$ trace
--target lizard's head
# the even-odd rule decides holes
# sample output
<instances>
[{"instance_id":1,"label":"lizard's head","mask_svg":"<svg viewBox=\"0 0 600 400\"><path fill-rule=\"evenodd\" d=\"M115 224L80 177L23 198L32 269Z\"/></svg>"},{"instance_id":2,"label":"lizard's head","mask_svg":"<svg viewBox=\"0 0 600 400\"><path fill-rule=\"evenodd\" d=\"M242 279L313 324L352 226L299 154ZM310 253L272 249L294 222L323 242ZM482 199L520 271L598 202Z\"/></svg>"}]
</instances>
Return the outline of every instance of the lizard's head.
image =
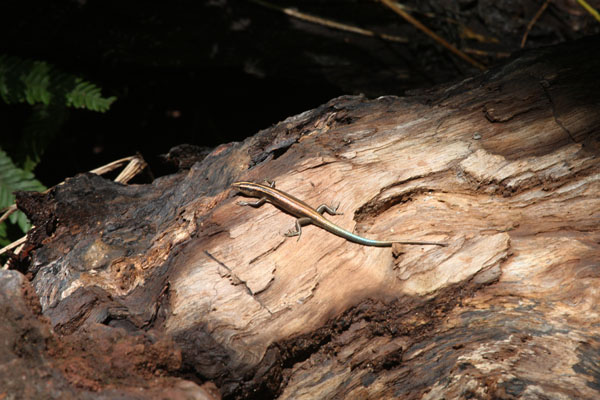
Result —
<instances>
[{"instance_id":1,"label":"lizard's head","mask_svg":"<svg viewBox=\"0 0 600 400\"><path fill-rule=\"evenodd\" d=\"M255 188L256 184L252 182L243 181L239 181L237 182L233 182L231 186L236 189L243 194L251 196L254 191L254 186Z\"/></svg>"}]
</instances>

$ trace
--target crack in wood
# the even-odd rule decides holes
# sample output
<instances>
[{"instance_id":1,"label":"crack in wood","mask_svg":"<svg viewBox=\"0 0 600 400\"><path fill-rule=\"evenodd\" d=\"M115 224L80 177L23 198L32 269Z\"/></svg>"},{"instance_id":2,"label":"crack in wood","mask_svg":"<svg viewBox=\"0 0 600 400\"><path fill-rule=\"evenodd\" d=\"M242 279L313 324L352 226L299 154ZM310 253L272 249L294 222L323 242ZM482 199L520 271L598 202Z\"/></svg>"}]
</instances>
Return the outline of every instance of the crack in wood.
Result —
<instances>
[{"instance_id":1,"label":"crack in wood","mask_svg":"<svg viewBox=\"0 0 600 400\"><path fill-rule=\"evenodd\" d=\"M228 271L228 274L222 277L226 277L229 275L231 279L231 283L235 286L242 285L247 293L264 309L270 314L272 315L271 310L262 303L263 302L254 295L261 292L254 293L250 288L246 282L240 278L234 273L232 269L212 255L211 253L204 249L205 254L219 265ZM270 283L266 286L270 285Z\"/></svg>"},{"instance_id":2,"label":"crack in wood","mask_svg":"<svg viewBox=\"0 0 600 400\"><path fill-rule=\"evenodd\" d=\"M539 83L543 91L551 106L553 119L556 123L568 136L573 143L578 143L573 136L571 132L560 120L557 114L556 106L552 96L549 91L549 87L550 85L549 81L545 80L541 80Z\"/></svg>"}]
</instances>

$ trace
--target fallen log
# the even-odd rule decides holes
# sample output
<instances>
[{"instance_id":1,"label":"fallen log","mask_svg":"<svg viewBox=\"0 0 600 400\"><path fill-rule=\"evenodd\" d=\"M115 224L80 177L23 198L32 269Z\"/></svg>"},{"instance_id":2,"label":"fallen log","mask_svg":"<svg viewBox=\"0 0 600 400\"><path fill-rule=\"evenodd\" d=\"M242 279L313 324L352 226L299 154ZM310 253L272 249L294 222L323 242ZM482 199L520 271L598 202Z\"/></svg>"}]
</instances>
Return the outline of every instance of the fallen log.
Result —
<instances>
[{"instance_id":1,"label":"fallen log","mask_svg":"<svg viewBox=\"0 0 600 400\"><path fill-rule=\"evenodd\" d=\"M128 390L155 373L166 387L190 381L196 394L203 382L213 382L225 398L276 397L282 399L353 398L596 398L600 395L598 285L600 205L599 192L600 82L596 77L600 61L589 56L600 40L596 37L532 52L474 78L402 97L339 97L315 109L290 118L243 141L220 146L192 168L145 185L120 185L91 174L80 175L44 194L19 193L18 204L38 228L30 234L28 274L57 343L44 350L61 377L84 393ZM390 249L355 244L316 226L305 226L300 240L283 236L294 224L294 217L269 203L257 208L241 207L230 183L240 180L258 182L275 180L278 188L312 205L339 203L340 215L326 217L341 227L372 239L446 242L448 247L396 244ZM79 345L72 353L57 350L75 338L81 343L108 339L124 344L109 357L113 370L94 369L93 355L103 350ZM158 387L147 382L150 398ZM80 367L70 368L69 357Z\"/></svg>"}]
</instances>

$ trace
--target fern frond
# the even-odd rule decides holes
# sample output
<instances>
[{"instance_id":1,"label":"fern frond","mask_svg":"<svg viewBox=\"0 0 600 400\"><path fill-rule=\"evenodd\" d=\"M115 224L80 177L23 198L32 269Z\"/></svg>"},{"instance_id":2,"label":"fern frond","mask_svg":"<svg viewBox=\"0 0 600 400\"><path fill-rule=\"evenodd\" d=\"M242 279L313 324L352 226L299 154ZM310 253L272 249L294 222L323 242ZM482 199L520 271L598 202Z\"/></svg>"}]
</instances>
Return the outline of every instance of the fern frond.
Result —
<instances>
[{"instance_id":1,"label":"fern frond","mask_svg":"<svg viewBox=\"0 0 600 400\"><path fill-rule=\"evenodd\" d=\"M58 135L63 124L66 120L69 112L64 106L44 105L40 104L32 107L31 111L24 123L21 135L21 139L13 151L6 149L9 152L14 163L26 171L32 171L40 161L46 149L49 145ZM0 148L2 146L0 141Z\"/></svg>"},{"instance_id":2,"label":"fern frond","mask_svg":"<svg viewBox=\"0 0 600 400\"><path fill-rule=\"evenodd\" d=\"M24 93L26 101L31 105L33 105L40 102L44 104L49 104L52 96L49 90L52 68L45 62L34 61L29 69L23 72L27 74L22 75L21 79L25 86L25 93Z\"/></svg>"},{"instance_id":3,"label":"fern frond","mask_svg":"<svg viewBox=\"0 0 600 400\"><path fill-rule=\"evenodd\" d=\"M93 111L105 112L116 99L116 97L103 98L101 95L101 89L96 86L95 85L80 79L76 79L77 84L71 92L67 93L66 97L67 101L67 106L71 106L77 108L86 108Z\"/></svg>"},{"instance_id":4,"label":"fern frond","mask_svg":"<svg viewBox=\"0 0 600 400\"><path fill-rule=\"evenodd\" d=\"M46 189L34 176L33 173L23 170L15 166L11 159L4 151L0 150L0 210L14 203L15 197L13 192L22 190L27 191L42 191ZM9 217L9 221L13 223L17 223L23 232L27 232L30 227L29 222L23 213L19 211L13 214Z\"/></svg>"},{"instance_id":5,"label":"fern frond","mask_svg":"<svg viewBox=\"0 0 600 400\"><path fill-rule=\"evenodd\" d=\"M48 104L52 103L69 107L84 108L94 111L106 112L117 97L102 97L100 88L95 85L76 76L58 71L55 67L48 63L41 61L24 60L14 56L0 55L0 97L7 104L19 103L38 104Z\"/></svg>"},{"instance_id":6,"label":"fern frond","mask_svg":"<svg viewBox=\"0 0 600 400\"><path fill-rule=\"evenodd\" d=\"M6 224L2 223L0 223L0 247L3 247L9 244L11 242L10 241L7 237L7 233Z\"/></svg>"}]
</instances>

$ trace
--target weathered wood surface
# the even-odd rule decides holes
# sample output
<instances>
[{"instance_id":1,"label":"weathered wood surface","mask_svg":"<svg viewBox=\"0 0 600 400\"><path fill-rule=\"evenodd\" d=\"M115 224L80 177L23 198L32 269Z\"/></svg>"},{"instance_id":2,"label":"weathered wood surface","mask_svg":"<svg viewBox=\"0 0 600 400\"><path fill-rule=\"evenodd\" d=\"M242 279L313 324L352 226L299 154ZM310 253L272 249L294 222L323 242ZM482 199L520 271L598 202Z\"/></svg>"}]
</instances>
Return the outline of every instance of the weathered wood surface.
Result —
<instances>
[{"instance_id":1,"label":"weathered wood surface","mask_svg":"<svg viewBox=\"0 0 600 400\"><path fill-rule=\"evenodd\" d=\"M600 129L599 60L587 56L600 42L595 38L529 53L503 67L463 82L402 98L345 97L286 120L241 143L221 146L190 170L143 186L121 186L91 175L80 175L44 196L19 195L19 206L29 212L38 228L29 271L44 314L63 343L74 337L92 341L143 334L140 339L123 339L122 357L131 357L126 349L163 348L145 371L216 384L226 397L299 399L334 398L599 398L600 317L598 313L600 262L600 171L598 158ZM276 180L277 187L314 205L339 202L343 215L330 218L340 225L370 238L445 241L449 247L422 246L368 247L350 243L317 227L305 226L300 241L281 235L293 226L294 218L267 204L258 209L238 206L228 186L233 180L263 180ZM118 379L108 373L96 377L89 358L79 357L80 368L64 368L66 360L54 363L69 383L84 391L139 385L140 374L128 381L132 363L124 363ZM185 395L200 395L200 387L190 383Z\"/></svg>"}]
</instances>

